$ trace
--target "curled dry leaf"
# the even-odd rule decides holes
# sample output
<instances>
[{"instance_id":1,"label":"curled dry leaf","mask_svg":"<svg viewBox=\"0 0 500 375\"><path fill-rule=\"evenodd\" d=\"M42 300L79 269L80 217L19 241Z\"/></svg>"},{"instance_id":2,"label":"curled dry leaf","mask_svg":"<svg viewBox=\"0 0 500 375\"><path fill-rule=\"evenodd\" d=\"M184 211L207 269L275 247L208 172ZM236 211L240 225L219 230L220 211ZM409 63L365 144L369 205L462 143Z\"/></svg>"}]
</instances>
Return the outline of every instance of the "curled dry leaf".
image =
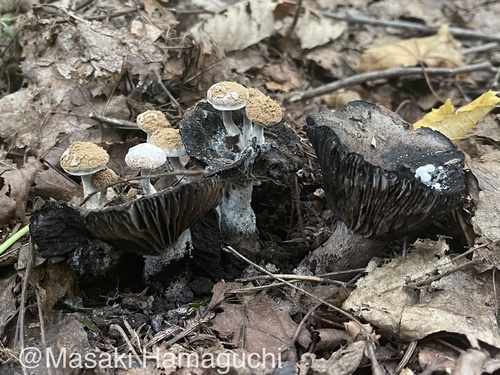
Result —
<instances>
[{"instance_id":1,"label":"curled dry leaf","mask_svg":"<svg viewBox=\"0 0 500 375\"><path fill-rule=\"evenodd\" d=\"M496 106L500 103L500 98L496 95L499 93L490 90L480 96L470 103L462 107L455 111L455 110L449 98L439 109L434 109L420 120L413 124L414 130L423 127L427 127L440 132L446 136L454 143L458 142L482 119Z\"/></svg>"},{"instance_id":2,"label":"curled dry leaf","mask_svg":"<svg viewBox=\"0 0 500 375\"><path fill-rule=\"evenodd\" d=\"M387 69L398 66L402 66L406 67L415 66L420 62L431 67L455 67L464 65L464 59L459 49L462 45L450 34L448 25L443 25L435 36L420 38L414 38L401 41L396 43L372 47L363 53L359 64L357 70L363 72Z\"/></svg>"}]
</instances>

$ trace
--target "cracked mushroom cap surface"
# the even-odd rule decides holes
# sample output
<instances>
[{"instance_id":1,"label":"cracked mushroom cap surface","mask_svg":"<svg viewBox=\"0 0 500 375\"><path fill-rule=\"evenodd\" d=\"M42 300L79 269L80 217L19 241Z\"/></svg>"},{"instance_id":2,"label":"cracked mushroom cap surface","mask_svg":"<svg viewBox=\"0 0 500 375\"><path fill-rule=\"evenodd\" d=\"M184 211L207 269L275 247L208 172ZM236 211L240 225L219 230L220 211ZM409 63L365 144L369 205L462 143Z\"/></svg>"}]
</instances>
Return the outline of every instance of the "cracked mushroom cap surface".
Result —
<instances>
[{"instance_id":1,"label":"cracked mushroom cap surface","mask_svg":"<svg viewBox=\"0 0 500 375\"><path fill-rule=\"evenodd\" d=\"M249 99L245 108L245 112L249 120L264 127L272 127L280 124L283 120L283 112L281 107L277 102L266 95L259 90L254 88L248 89L249 95Z\"/></svg>"},{"instance_id":2,"label":"cracked mushroom cap surface","mask_svg":"<svg viewBox=\"0 0 500 375\"><path fill-rule=\"evenodd\" d=\"M171 125L169 121L166 117L163 112L156 110L149 110L144 112L137 115L136 122L139 128L148 134L152 134L156 131L166 128L171 128Z\"/></svg>"},{"instance_id":3,"label":"cracked mushroom cap surface","mask_svg":"<svg viewBox=\"0 0 500 375\"><path fill-rule=\"evenodd\" d=\"M240 109L245 107L249 98L249 94L247 88L235 82L229 81L222 81L211 86L207 92L207 100L215 109L223 111Z\"/></svg>"},{"instance_id":4,"label":"cracked mushroom cap surface","mask_svg":"<svg viewBox=\"0 0 500 375\"><path fill-rule=\"evenodd\" d=\"M66 172L73 175L80 176L94 173L105 168L106 165L109 161L109 155L103 148L91 142L74 142L65 150L60 159L60 165Z\"/></svg>"},{"instance_id":5,"label":"cracked mushroom cap surface","mask_svg":"<svg viewBox=\"0 0 500 375\"><path fill-rule=\"evenodd\" d=\"M399 238L428 224L433 220L443 216L456 208L465 194L465 185L463 175L464 155L442 134L427 128L415 130L394 113L382 107L361 101L353 101L343 110L326 112L309 115L305 130L315 150L321 170L328 203L335 217L343 221L349 229L365 237L382 238ZM418 178L417 168L435 165L434 186Z\"/></svg>"},{"instance_id":6,"label":"cracked mushroom cap surface","mask_svg":"<svg viewBox=\"0 0 500 375\"><path fill-rule=\"evenodd\" d=\"M166 129L161 129L152 134L150 138L150 143L162 149L165 153L167 157L177 157L182 156L186 154L185 148L179 130L171 128L164 128Z\"/></svg>"},{"instance_id":7,"label":"cracked mushroom cap surface","mask_svg":"<svg viewBox=\"0 0 500 375\"><path fill-rule=\"evenodd\" d=\"M142 143L137 145L130 148L125 157L125 161L128 167L135 169L139 169L150 170L158 168L166 163L166 155L162 149L149 143Z\"/></svg>"}]
</instances>

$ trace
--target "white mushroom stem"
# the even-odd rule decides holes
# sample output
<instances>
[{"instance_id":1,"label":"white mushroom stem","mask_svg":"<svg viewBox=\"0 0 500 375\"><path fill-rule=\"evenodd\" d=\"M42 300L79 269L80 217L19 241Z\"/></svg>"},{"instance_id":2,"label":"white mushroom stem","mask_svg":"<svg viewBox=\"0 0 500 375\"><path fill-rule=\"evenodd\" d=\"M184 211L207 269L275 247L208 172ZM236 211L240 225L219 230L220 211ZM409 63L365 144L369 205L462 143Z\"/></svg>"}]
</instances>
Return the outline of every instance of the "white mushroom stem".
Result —
<instances>
[{"instance_id":1,"label":"white mushroom stem","mask_svg":"<svg viewBox=\"0 0 500 375\"><path fill-rule=\"evenodd\" d=\"M242 142L241 142L243 147L240 147L240 149L243 149L247 144L251 143L253 136L252 137L253 131L253 125L246 114L244 112L243 114L243 127Z\"/></svg>"},{"instance_id":2,"label":"white mushroom stem","mask_svg":"<svg viewBox=\"0 0 500 375\"><path fill-rule=\"evenodd\" d=\"M181 234L177 240L164 251L162 255L156 256L144 256L144 265L143 276L146 281L151 279L156 276L167 266L171 263L180 260L192 251L192 243L191 230L188 228Z\"/></svg>"},{"instance_id":3,"label":"white mushroom stem","mask_svg":"<svg viewBox=\"0 0 500 375\"><path fill-rule=\"evenodd\" d=\"M253 187L253 183L250 182L243 185L229 184L223 190L220 203L218 207L220 218L221 229L227 239L233 240L235 238L254 236L257 231L255 214L251 206Z\"/></svg>"},{"instance_id":4,"label":"white mushroom stem","mask_svg":"<svg viewBox=\"0 0 500 375\"><path fill-rule=\"evenodd\" d=\"M151 171L152 170L148 170L143 169L141 172L141 183L142 190L144 195L151 195L157 193L157 191L151 183L150 179Z\"/></svg>"},{"instance_id":5,"label":"white mushroom stem","mask_svg":"<svg viewBox=\"0 0 500 375\"><path fill-rule=\"evenodd\" d=\"M92 174L89 174L85 175L80 175L82 183L83 191L84 198L85 198L89 195L95 192L96 190L93 185L91 180L92 178ZM94 194L93 196L88 199L84 205L85 208L91 209L95 209L100 207L99 204L99 198L98 194Z\"/></svg>"},{"instance_id":6,"label":"white mushroom stem","mask_svg":"<svg viewBox=\"0 0 500 375\"><path fill-rule=\"evenodd\" d=\"M234 122L232 116L232 111L230 110L224 110L223 112L222 110L223 119L223 123L226 130L229 136L235 136L241 134L239 129L235 123Z\"/></svg>"},{"instance_id":7,"label":"white mushroom stem","mask_svg":"<svg viewBox=\"0 0 500 375\"><path fill-rule=\"evenodd\" d=\"M252 135L252 139L254 137L256 137L256 143L257 145L261 145L265 143L264 132L264 127L261 125L257 123L253 123Z\"/></svg>"}]
</instances>

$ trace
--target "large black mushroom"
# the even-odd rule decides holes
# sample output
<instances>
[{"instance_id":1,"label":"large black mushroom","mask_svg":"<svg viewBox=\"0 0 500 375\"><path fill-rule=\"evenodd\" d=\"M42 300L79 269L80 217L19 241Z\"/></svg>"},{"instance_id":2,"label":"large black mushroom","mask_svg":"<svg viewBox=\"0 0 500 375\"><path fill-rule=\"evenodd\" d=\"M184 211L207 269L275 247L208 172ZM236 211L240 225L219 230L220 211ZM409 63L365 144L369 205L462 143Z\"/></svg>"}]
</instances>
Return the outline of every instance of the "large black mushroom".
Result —
<instances>
[{"instance_id":1,"label":"large black mushroom","mask_svg":"<svg viewBox=\"0 0 500 375\"><path fill-rule=\"evenodd\" d=\"M443 134L428 128L414 130L397 115L382 107L360 101L353 101L344 110L319 113L308 116L305 130L315 150L322 173L327 201L337 221L337 225L333 234L325 244L310 254L298 269L302 272L311 271L317 274L344 270L365 266L372 257L379 255L388 242L411 233L454 210L466 192L462 172L464 157Z\"/></svg>"},{"instance_id":2,"label":"large black mushroom","mask_svg":"<svg viewBox=\"0 0 500 375\"><path fill-rule=\"evenodd\" d=\"M31 219L30 231L33 241L38 247L43 257L50 257L70 252L79 254L83 257L89 257L89 249L95 248L95 241L102 241L117 249L140 255L161 257L165 262L178 260L188 255L188 249L182 246L174 246L183 233L219 204L223 182L217 179L207 179L200 182L187 183L155 194L146 196L125 204L97 210L89 210L74 208L63 203L50 201L45 203L40 209L33 212Z\"/></svg>"}]
</instances>

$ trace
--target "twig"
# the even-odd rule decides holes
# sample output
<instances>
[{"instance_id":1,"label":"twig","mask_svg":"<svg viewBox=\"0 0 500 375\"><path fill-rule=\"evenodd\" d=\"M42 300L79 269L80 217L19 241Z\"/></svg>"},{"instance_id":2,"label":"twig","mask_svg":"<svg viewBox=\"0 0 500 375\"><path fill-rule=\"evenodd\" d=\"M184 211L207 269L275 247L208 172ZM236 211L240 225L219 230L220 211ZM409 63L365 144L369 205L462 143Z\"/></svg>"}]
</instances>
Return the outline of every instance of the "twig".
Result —
<instances>
[{"instance_id":1,"label":"twig","mask_svg":"<svg viewBox=\"0 0 500 375\"><path fill-rule=\"evenodd\" d=\"M285 36L284 36L282 44L283 48L284 55L288 54L289 45L293 32L296 27L300 14L302 7L302 0L298 0L297 4L296 5L296 10L294 14L292 23L288 29Z\"/></svg>"},{"instance_id":2,"label":"twig","mask_svg":"<svg viewBox=\"0 0 500 375\"><path fill-rule=\"evenodd\" d=\"M398 374L405 368L407 364L414 352L417 346L418 342L417 340L413 340L415 341L411 341L406 350L404 355L400 361L395 371L394 370L394 374Z\"/></svg>"},{"instance_id":3,"label":"twig","mask_svg":"<svg viewBox=\"0 0 500 375\"><path fill-rule=\"evenodd\" d=\"M118 331L124 340L127 344L130 351L133 355L134 357L140 365L140 367L143 367L143 363L141 359L137 353L133 345L130 341L128 337L123 329L120 325L116 324L111 324L109 328L110 330L114 330Z\"/></svg>"},{"instance_id":4,"label":"twig","mask_svg":"<svg viewBox=\"0 0 500 375\"><path fill-rule=\"evenodd\" d=\"M204 170L199 170L191 171L187 170L183 171L182 169L178 171L170 172L166 172L161 174L144 176L139 176L131 178L121 180L111 184L99 189L91 193L87 196L81 201L80 200L79 206L81 206L87 202L91 197L100 192L106 190L110 187L112 187L138 180L150 178L159 178L169 176L176 176L180 175L187 176L208 176L207 172Z\"/></svg>"},{"instance_id":5,"label":"twig","mask_svg":"<svg viewBox=\"0 0 500 375\"><path fill-rule=\"evenodd\" d=\"M360 322L356 317L346 311L331 304L326 301L307 291L302 288L296 286L280 277L278 277L250 260L241 254L230 246L226 246L228 247L223 247L223 250L232 254L238 258L251 265L259 271L267 275L272 277L286 285L300 292L317 301L348 318L350 320L356 322L359 326L361 330L365 335L368 340L371 334L366 329Z\"/></svg>"},{"instance_id":6,"label":"twig","mask_svg":"<svg viewBox=\"0 0 500 375\"><path fill-rule=\"evenodd\" d=\"M387 79L397 77L417 75L422 76L424 72L421 67L398 67L389 69L358 74L305 91L291 93L287 99L290 102L309 99L318 96L330 93L344 87L379 79ZM489 61L453 68L438 68L434 67L425 68L425 74L434 75L446 76L482 70L496 71Z\"/></svg>"},{"instance_id":7,"label":"twig","mask_svg":"<svg viewBox=\"0 0 500 375\"><path fill-rule=\"evenodd\" d=\"M285 280L290 280L295 282L299 281L308 282L313 282L331 284L341 285L345 285L345 283L316 276L299 275L289 274L273 274L273 276L261 275L244 278L240 278L235 280L236 282L245 283L252 281L265 280L276 279L274 278L279 277Z\"/></svg>"},{"instance_id":8,"label":"twig","mask_svg":"<svg viewBox=\"0 0 500 375\"><path fill-rule=\"evenodd\" d=\"M90 113L88 116L89 118L97 120L105 124L114 126L125 129L131 129L140 130L135 122L108 117L100 115L96 113Z\"/></svg>"},{"instance_id":9,"label":"twig","mask_svg":"<svg viewBox=\"0 0 500 375\"><path fill-rule=\"evenodd\" d=\"M415 289L430 285L434 282L446 276L448 276L456 272L461 271L472 266L480 263L480 260L474 260L455 267L454 268L437 275L428 278L422 281L418 282L413 281L406 284L406 287L413 289Z\"/></svg>"},{"instance_id":10,"label":"twig","mask_svg":"<svg viewBox=\"0 0 500 375\"><path fill-rule=\"evenodd\" d=\"M379 20L366 17L356 16L348 14L343 14L328 12L323 12L322 15L328 18L345 21L349 23L356 23L367 24L376 26L391 27L413 30L420 31L429 34L434 33L439 29L426 26L418 23L396 20ZM479 39L491 41L496 41L500 42L500 35L494 34L489 34L473 30L451 26L449 29L451 34L456 37Z\"/></svg>"}]
</instances>

